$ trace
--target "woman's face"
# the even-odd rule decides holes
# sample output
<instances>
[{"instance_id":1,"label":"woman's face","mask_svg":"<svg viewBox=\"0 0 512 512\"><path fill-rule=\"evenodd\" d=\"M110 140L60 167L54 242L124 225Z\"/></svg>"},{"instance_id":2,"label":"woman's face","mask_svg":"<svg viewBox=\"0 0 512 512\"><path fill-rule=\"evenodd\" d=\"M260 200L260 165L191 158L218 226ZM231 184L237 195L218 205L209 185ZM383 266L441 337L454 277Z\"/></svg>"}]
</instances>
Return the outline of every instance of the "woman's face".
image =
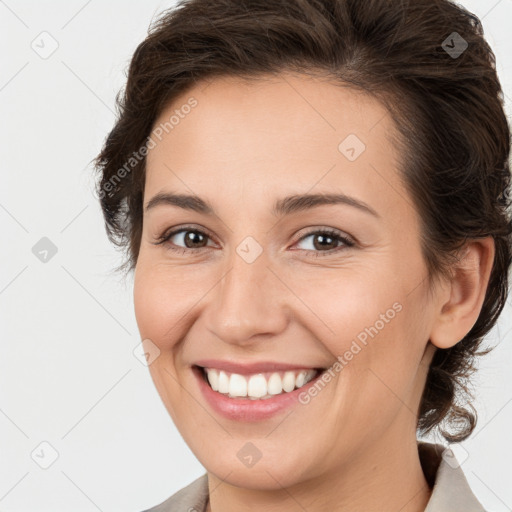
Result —
<instances>
[{"instance_id":1,"label":"woman's face","mask_svg":"<svg viewBox=\"0 0 512 512\"><path fill-rule=\"evenodd\" d=\"M405 438L415 439L417 412L432 351L426 350L433 319L433 308L420 249L418 217L397 172L399 154L386 137L395 128L385 109L375 100L352 90L298 75L286 74L249 84L228 77L196 85L164 110L155 124L147 160L144 207L159 193L198 197L197 201L160 200L144 211L142 239L135 274L134 293L135 313L141 336L149 348L151 376L166 407L188 445L207 470L236 485L253 488L279 488L363 463L366 455L374 461L402 444ZM226 371L218 385L234 393L270 394L270 400L233 397L211 390L196 365ZM298 370L331 369L296 391L278 391L302 384ZM301 195L346 196L344 201L299 200ZM160 237L175 232L167 241L157 244Z\"/></svg>"}]
</instances>

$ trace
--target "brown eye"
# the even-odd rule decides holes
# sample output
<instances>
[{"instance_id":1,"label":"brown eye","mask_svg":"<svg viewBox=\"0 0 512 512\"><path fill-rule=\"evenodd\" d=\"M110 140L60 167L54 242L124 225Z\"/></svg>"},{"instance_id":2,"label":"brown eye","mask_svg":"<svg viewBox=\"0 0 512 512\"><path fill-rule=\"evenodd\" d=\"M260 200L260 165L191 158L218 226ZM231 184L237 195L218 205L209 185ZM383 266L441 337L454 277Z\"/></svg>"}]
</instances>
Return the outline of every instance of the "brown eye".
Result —
<instances>
[{"instance_id":1,"label":"brown eye","mask_svg":"<svg viewBox=\"0 0 512 512\"><path fill-rule=\"evenodd\" d=\"M204 248L208 245L207 243L210 238L207 234L199 230L187 228L181 228L161 236L155 245L164 244L170 249L185 252L188 250L200 249Z\"/></svg>"},{"instance_id":2,"label":"brown eye","mask_svg":"<svg viewBox=\"0 0 512 512\"><path fill-rule=\"evenodd\" d=\"M313 256L321 256L328 255L353 246L356 244L347 237L342 235L340 232L329 229L327 230L319 230L308 233L299 240L299 244L310 238L312 242L305 244L308 248L302 248L299 250L305 250Z\"/></svg>"},{"instance_id":3,"label":"brown eye","mask_svg":"<svg viewBox=\"0 0 512 512\"><path fill-rule=\"evenodd\" d=\"M334 236L322 234L313 235L313 245L316 249L320 250L325 249L329 250L337 247L338 241Z\"/></svg>"},{"instance_id":4,"label":"brown eye","mask_svg":"<svg viewBox=\"0 0 512 512\"><path fill-rule=\"evenodd\" d=\"M183 240L187 248L195 248L202 247L206 245L207 236L198 231L194 231L186 230L188 231L183 231L184 235Z\"/></svg>"}]
</instances>

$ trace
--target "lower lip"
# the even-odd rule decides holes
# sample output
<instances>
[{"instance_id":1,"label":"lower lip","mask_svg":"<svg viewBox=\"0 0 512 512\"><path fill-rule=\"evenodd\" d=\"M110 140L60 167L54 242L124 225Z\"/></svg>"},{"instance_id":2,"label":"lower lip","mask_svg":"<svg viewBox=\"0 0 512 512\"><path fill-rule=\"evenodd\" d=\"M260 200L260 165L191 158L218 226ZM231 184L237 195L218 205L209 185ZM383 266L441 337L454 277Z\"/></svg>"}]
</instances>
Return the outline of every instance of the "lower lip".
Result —
<instances>
[{"instance_id":1,"label":"lower lip","mask_svg":"<svg viewBox=\"0 0 512 512\"><path fill-rule=\"evenodd\" d=\"M214 410L221 415L231 420L251 422L264 420L273 416L296 404L300 404L298 398L301 393L305 392L321 377L322 373L319 374L305 385L293 391L279 394L271 398L254 400L241 398L231 398L218 392L214 391L206 381L204 376L202 370L197 367L192 367L192 370L196 377L201 391L207 401Z\"/></svg>"}]
</instances>

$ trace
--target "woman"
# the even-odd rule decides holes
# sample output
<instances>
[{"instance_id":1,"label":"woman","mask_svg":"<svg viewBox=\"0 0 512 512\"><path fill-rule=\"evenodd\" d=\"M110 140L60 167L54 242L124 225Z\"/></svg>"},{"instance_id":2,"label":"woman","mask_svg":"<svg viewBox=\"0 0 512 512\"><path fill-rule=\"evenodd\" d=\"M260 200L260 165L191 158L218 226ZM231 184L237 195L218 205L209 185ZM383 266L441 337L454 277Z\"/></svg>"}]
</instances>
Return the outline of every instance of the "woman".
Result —
<instances>
[{"instance_id":1,"label":"woman","mask_svg":"<svg viewBox=\"0 0 512 512\"><path fill-rule=\"evenodd\" d=\"M492 52L476 17L446 0L365 1L351 0L190 0L163 14L133 55L124 94L119 100L120 115L97 160L99 195L110 239L128 251L124 270L134 271L135 314L154 384L179 431L207 473L151 511L307 510L433 512L482 510L450 448L416 438L437 430L451 444L468 438L476 426L476 412L470 402L466 384L483 337L493 327L507 299L511 248L509 132Z\"/></svg>"}]
</instances>

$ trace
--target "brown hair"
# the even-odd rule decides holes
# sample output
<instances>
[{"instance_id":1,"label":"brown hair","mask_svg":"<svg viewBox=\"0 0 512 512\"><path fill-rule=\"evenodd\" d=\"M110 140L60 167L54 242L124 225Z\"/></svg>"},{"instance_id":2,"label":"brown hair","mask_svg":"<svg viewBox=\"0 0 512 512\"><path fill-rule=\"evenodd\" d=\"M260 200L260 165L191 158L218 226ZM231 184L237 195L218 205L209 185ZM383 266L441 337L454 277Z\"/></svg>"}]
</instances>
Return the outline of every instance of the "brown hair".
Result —
<instances>
[{"instance_id":1,"label":"brown hair","mask_svg":"<svg viewBox=\"0 0 512 512\"><path fill-rule=\"evenodd\" d=\"M449 277L461 249L468 240L492 236L495 242L495 258L483 306L474 327L451 349L437 349L431 364L418 413L418 431L424 435L436 427L450 443L465 440L476 427L476 412L469 399L461 405L460 396L473 398L467 385L475 368L475 357L492 349L477 352L484 336L492 329L506 302L512 249L510 207L510 132L503 106L503 94L495 68L495 56L485 40L481 23L475 15L447 0L209 0L182 0L173 8L163 13L151 26L147 37L137 48L130 63L126 88L117 95L118 118L94 164L100 177L95 190L100 199L109 240L126 251L126 260L117 270L134 270L141 240L146 147L155 121L168 103L201 80L225 75L251 79L286 71L325 76L341 86L349 86L372 95L388 108L401 135L394 140L401 150L402 161L399 172L422 220L421 241L430 285L439 277ZM452 433L440 427L443 421L458 429Z\"/></svg>"}]
</instances>

